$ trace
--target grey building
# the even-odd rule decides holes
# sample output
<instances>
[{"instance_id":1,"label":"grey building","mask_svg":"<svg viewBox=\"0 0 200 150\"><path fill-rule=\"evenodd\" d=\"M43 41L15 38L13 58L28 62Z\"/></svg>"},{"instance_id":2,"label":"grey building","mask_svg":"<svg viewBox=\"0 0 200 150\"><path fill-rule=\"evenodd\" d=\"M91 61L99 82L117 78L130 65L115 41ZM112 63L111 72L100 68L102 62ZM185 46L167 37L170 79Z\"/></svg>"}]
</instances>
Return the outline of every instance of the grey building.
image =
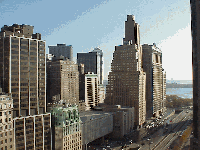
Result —
<instances>
[{"instance_id":1,"label":"grey building","mask_svg":"<svg viewBox=\"0 0 200 150\"><path fill-rule=\"evenodd\" d=\"M88 53L77 53L77 61L78 65L83 64L84 64L84 73L93 72L98 75L98 78L99 84L103 84L103 76L104 72L103 61L103 51L99 48L95 48L94 50Z\"/></svg>"},{"instance_id":2,"label":"grey building","mask_svg":"<svg viewBox=\"0 0 200 150\"><path fill-rule=\"evenodd\" d=\"M57 44L57 46L48 46L49 50L49 54L52 54L56 56L61 56L61 55L67 58L71 61L73 60L73 49L72 45L61 44Z\"/></svg>"}]
</instances>

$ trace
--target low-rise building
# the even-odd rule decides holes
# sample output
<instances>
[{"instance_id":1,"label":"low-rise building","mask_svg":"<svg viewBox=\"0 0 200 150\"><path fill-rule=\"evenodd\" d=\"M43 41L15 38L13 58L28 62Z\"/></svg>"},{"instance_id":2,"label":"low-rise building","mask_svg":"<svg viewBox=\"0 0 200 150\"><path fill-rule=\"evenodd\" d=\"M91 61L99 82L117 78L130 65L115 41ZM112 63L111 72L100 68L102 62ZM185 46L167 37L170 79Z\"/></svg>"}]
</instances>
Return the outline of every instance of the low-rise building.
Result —
<instances>
[{"instance_id":1,"label":"low-rise building","mask_svg":"<svg viewBox=\"0 0 200 150\"><path fill-rule=\"evenodd\" d=\"M52 136L51 138L51 114L49 113L45 113L47 114L40 114L31 116L21 117L14 118L14 138L15 148L16 150L25 149L33 149L48 150L52 149L51 140Z\"/></svg>"},{"instance_id":2,"label":"low-rise building","mask_svg":"<svg viewBox=\"0 0 200 150\"><path fill-rule=\"evenodd\" d=\"M52 139L53 150L75 150L82 149L82 141L81 125L81 121L79 115L78 106L76 105L68 105L63 104L63 106L58 105L51 108L52 119L53 133L53 141Z\"/></svg>"},{"instance_id":3,"label":"low-rise building","mask_svg":"<svg viewBox=\"0 0 200 150\"><path fill-rule=\"evenodd\" d=\"M82 123L81 127L82 131L82 139L83 148L89 143L110 133L113 131L113 114L111 113L99 111L85 111L87 112L82 112L81 111L80 116Z\"/></svg>"},{"instance_id":4,"label":"low-rise building","mask_svg":"<svg viewBox=\"0 0 200 150\"><path fill-rule=\"evenodd\" d=\"M14 149L13 125L13 100L11 94L0 93L0 150L13 149Z\"/></svg>"}]
</instances>

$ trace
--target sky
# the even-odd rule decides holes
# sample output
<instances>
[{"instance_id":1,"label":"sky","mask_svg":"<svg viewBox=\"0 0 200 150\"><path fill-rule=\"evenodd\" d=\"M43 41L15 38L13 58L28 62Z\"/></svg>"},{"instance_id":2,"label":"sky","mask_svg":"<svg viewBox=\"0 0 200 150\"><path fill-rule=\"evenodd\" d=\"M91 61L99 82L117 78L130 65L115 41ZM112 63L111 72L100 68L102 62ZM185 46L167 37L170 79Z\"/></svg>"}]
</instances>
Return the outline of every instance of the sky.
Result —
<instances>
[{"instance_id":1,"label":"sky","mask_svg":"<svg viewBox=\"0 0 200 150\"><path fill-rule=\"evenodd\" d=\"M72 0L74 1L65 0L0 0L0 28L5 25L20 24L25 24L34 26L34 33L42 33L42 40L46 40L46 53L48 53L48 46L65 43L73 46L73 56L75 61L78 52L88 52L92 50L96 47L100 47L103 51L104 55L104 79L107 79L113 57L115 46L122 45L122 40L125 35L125 22L127 19L127 15L135 15L135 20L140 26L140 44L150 44L155 43L162 51L163 55L163 67L167 75L167 79L182 80L192 80L192 45L191 36L190 1L182 0L122 0Z\"/></svg>"}]
</instances>

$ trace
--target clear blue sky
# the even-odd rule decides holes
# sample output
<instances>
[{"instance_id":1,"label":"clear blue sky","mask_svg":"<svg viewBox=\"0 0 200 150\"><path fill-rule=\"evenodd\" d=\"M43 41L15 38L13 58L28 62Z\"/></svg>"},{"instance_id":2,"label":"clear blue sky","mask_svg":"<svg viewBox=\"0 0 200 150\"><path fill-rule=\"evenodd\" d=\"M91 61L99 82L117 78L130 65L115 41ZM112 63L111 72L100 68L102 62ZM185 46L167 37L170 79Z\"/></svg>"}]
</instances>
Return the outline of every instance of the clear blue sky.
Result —
<instances>
[{"instance_id":1,"label":"clear blue sky","mask_svg":"<svg viewBox=\"0 0 200 150\"><path fill-rule=\"evenodd\" d=\"M98 46L103 50L104 54L105 75L104 77L106 80L110 67L114 50L116 45L121 45L124 37L124 25L127 15L131 14L135 15L136 22L140 24L140 32L141 44L147 43L148 44L156 43L159 48L163 51L163 67L167 73L167 79L184 80L192 80L192 51L190 25L190 5L189 0L122 0L73 0L74 1L65 0L0 0L0 26L7 25L11 25L15 23L33 25L35 33L42 33L42 40L46 40L47 54L48 52L48 45L55 45L61 43L65 43L73 46L74 59L78 52L87 52Z\"/></svg>"}]
</instances>

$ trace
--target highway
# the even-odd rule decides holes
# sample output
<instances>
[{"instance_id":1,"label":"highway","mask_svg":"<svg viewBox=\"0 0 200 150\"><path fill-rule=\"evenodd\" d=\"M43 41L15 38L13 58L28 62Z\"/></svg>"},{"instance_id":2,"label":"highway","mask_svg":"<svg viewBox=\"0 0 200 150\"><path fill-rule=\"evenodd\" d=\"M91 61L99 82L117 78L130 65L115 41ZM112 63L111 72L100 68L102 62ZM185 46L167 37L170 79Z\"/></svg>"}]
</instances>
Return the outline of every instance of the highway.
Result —
<instances>
[{"instance_id":1,"label":"highway","mask_svg":"<svg viewBox=\"0 0 200 150\"><path fill-rule=\"evenodd\" d=\"M160 129L149 137L147 137L151 139L150 140L143 141L143 143L146 144L141 147L141 150L147 150L149 149L154 150L158 150L163 149L161 150L167 149L174 140L178 137L181 132L186 126L184 124L187 122L185 121L192 118L191 113L193 112L189 110L187 114L185 110L180 113L181 114L175 115L170 118L172 122L170 122L169 126L167 128L168 128L167 132L164 133L164 131L166 131L166 127ZM165 122L168 121L167 119Z\"/></svg>"}]
</instances>

